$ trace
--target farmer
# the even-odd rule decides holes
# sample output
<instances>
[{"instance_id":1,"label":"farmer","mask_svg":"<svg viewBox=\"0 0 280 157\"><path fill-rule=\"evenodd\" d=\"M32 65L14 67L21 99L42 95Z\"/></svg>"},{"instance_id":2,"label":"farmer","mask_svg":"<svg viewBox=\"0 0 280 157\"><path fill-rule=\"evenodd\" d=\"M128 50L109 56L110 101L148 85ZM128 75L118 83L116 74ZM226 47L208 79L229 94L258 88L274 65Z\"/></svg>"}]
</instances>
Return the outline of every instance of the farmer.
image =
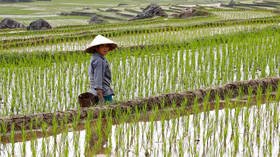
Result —
<instances>
[{"instance_id":1,"label":"farmer","mask_svg":"<svg viewBox=\"0 0 280 157\"><path fill-rule=\"evenodd\" d=\"M108 62L105 57L108 53L108 52L113 50L117 48L117 44L111 40L103 36L99 35L94 38L94 39L85 51L89 53L92 53L90 64L88 71L90 79L90 90L94 95L98 96L98 103L103 104L112 102L112 97L114 94L114 92L111 87L111 71Z\"/></svg>"}]
</instances>

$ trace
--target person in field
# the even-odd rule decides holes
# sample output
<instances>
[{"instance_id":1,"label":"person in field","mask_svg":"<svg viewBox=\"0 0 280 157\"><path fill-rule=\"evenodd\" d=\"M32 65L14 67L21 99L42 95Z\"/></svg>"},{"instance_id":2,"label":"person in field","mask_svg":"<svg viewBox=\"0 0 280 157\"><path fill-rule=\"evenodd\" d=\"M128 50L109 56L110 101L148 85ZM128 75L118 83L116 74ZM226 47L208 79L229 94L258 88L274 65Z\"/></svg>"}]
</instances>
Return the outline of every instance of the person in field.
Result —
<instances>
[{"instance_id":1,"label":"person in field","mask_svg":"<svg viewBox=\"0 0 280 157\"><path fill-rule=\"evenodd\" d=\"M111 87L111 72L108 61L106 60L105 56L111 51L117 48L117 44L113 41L101 35L97 35L94 39L86 49L85 51L92 54L88 71L89 76L90 80L90 92L97 96L98 96L98 103L102 104L105 103L111 103L113 100L114 91Z\"/></svg>"}]
</instances>

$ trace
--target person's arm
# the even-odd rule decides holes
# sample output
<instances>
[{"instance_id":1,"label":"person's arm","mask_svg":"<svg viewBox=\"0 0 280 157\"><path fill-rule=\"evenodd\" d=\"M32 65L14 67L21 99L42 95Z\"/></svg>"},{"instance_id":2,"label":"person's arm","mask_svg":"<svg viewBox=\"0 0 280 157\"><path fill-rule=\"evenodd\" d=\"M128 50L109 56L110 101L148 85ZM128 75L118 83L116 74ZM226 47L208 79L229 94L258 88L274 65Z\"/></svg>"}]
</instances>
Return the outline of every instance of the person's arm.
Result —
<instances>
[{"instance_id":1,"label":"person's arm","mask_svg":"<svg viewBox=\"0 0 280 157\"><path fill-rule=\"evenodd\" d=\"M99 98L99 103L101 103L101 104L105 102L104 97L102 85L103 81L103 72L104 74L103 61L101 60L96 60L93 65L94 73L94 84L93 88L96 90L98 98Z\"/></svg>"}]
</instances>

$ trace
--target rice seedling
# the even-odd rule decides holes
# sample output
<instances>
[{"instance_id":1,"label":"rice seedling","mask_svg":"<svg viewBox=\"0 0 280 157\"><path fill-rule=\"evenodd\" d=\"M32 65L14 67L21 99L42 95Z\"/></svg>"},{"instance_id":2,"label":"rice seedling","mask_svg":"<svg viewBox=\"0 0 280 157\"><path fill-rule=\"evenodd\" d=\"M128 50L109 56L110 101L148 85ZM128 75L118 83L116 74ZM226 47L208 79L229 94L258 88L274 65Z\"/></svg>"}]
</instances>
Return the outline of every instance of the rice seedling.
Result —
<instances>
[{"instance_id":1,"label":"rice seedling","mask_svg":"<svg viewBox=\"0 0 280 157\"><path fill-rule=\"evenodd\" d=\"M251 19L255 18L270 17L275 16L278 14L271 12L273 11L265 11L251 10L253 11L248 10L244 11L228 10L221 10L217 11L213 11L212 13L217 16L223 18L227 20L232 19Z\"/></svg>"}]
</instances>

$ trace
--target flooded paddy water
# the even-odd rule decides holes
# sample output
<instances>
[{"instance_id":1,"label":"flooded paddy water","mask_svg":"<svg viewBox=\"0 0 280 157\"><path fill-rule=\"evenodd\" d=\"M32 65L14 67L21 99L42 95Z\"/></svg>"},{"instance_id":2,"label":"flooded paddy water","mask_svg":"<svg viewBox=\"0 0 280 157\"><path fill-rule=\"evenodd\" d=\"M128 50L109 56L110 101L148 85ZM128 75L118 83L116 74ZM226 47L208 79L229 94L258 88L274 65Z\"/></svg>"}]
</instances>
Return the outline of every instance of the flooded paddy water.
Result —
<instances>
[{"instance_id":1,"label":"flooded paddy water","mask_svg":"<svg viewBox=\"0 0 280 157\"><path fill-rule=\"evenodd\" d=\"M159 114L160 110L156 111L150 115L148 119L137 122L137 118L134 118L133 122L125 123L121 123L110 127L107 137L100 142L104 145L97 149L93 143L97 143L98 138L87 129L79 131L65 132L57 135L44 138L36 138L36 135L31 141L23 142L18 142L11 144L0 144L0 155L3 156L58 156L86 156L88 151L86 143L89 141L91 149L99 150L95 154L106 154L110 156L203 156L207 155L214 156L218 156L222 155L229 156L252 156L253 154L259 156L279 156L280 130L279 125L280 117L279 113L280 109L279 101L265 104L259 104L255 106L251 106L231 108L218 109L211 111L203 112L199 112L195 114L188 114L183 116L177 113L177 118L165 119L166 115Z\"/></svg>"},{"instance_id":2,"label":"flooded paddy water","mask_svg":"<svg viewBox=\"0 0 280 157\"><path fill-rule=\"evenodd\" d=\"M246 61L240 60L231 60L242 56L237 54L231 56L232 59L224 57L229 55L229 53L234 52L238 49L232 50L234 46L225 44L213 47L206 47L202 49L189 50L189 51L183 49L176 52L167 50L164 50L164 54L143 55L135 56L133 52L124 57L117 58L108 56L110 63L111 69L121 69L112 71L113 75L113 89L119 93L113 98L117 101L122 101L146 97L163 93L184 91L189 89L193 89L226 83L229 81L254 79L268 76L279 75L280 71L277 65L277 55L269 64L263 65L263 70L261 70L247 66L232 67ZM81 93L85 92L89 90L88 68L89 56L82 56L78 54L72 57L71 61L53 64L46 66L30 68L2 68L0 71L6 76L0 77L3 81L1 83L0 90L2 93L2 109L0 112L3 115L35 113L71 109L77 107L77 96ZM251 58L253 63L257 64L262 62L261 58L257 59ZM222 68L233 69L224 73ZM242 53L245 58L250 56L248 53ZM268 38L267 42L275 39ZM259 48L252 46L252 50ZM257 56L251 52L251 56ZM227 63L229 63L223 67L221 65ZM266 46L275 46L267 44ZM242 47L238 48L241 51ZM167 63L172 62L172 65Z\"/></svg>"},{"instance_id":3,"label":"flooded paddy water","mask_svg":"<svg viewBox=\"0 0 280 157\"><path fill-rule=\"evenodd\" d=\"M245 31L252 31L258 29L262 29L267 27L277 25L272 23L272 24L245 25L231 26L223 27L203 28L192 30L194 29L189 29L180 31L176 31L160 32L145 34L121 35L123 36L112 37L113 40L118 41L118 43L121 47L125 47L140 46L146 45L146 46L159 44L164 43L182 43L190 41L195 39L199 39L224 34L230 34ZM88 44L89 44L90 40L81 40L77 41L72 41L70 42L66 41L59 43L38 45L38 46L35 45L23 47L19 47L3 50L4 53L6 51L11 52L21 52L19 53L28 52L52 52L50 53L58 52L62 52L75 51L84 50Z\"/></svg>"}]
</instances>

